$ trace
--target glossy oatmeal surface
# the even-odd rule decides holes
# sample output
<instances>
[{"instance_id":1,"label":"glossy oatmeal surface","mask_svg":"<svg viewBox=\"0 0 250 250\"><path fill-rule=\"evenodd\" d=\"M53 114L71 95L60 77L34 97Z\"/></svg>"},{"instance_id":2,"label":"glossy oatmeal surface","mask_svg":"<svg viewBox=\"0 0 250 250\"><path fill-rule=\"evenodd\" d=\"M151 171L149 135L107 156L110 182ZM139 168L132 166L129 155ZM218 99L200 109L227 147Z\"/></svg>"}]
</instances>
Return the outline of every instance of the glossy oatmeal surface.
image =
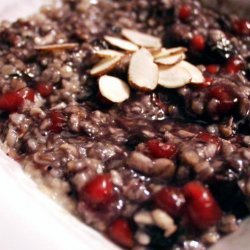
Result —
<instances>
[{"instance_id":1,"label":"glossy oatmeal surface","mask_svg":"<svg viewBox=\"0 0 250 250\"><path fill-rule=\"evenodd\" d=\"M250 89L249 74L250 22L233 14L222 14L206 8L197 1L165 0L147 0L115 1L101 0L92 5L85 1L64 1L60 7L43 7L41 11L28 19L20 19L13 23L2 22L0 26L0 132L1 146L9 156L20 162L24 169L37 181L50 188L64 206L87 224L93 227L124 248L136 250L202 250L217 242L222 236L236 231L241 221L249 214L250 180L250 135L249 131ZM157 52L170 48L181 49L174 58L157 61ZM158 77L158 73L182 65L169 79ZM109 60L119 58L103 70L93 71L101 60ZM139 31L145 45L140 44L137 33L129 39L124 32L125 28L129 32ZM190 79L184 62L189 62L195 69L195 74L190 74ZM121 41L116 44L110 41L110 37L127 42L126 48L121 48ZM135 54L139 56L140 68L136 69ZM102 86L99 79L107 75L114 78L104 78Z\"/></svg>"}]
</instances>

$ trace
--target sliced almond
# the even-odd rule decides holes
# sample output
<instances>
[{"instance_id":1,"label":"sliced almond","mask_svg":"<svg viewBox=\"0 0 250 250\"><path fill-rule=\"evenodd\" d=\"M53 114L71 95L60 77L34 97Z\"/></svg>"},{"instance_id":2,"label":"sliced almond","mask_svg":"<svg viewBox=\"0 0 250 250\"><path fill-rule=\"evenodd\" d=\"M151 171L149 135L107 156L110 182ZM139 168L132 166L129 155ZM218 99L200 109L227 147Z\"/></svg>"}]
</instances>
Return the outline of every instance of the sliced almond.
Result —
<instances>
[{"instance_id":1,"label":"sliced almond","mask_svg":"<svg viewBox=\"0 0 250 250\"><path fill-rule=\"evenodd\" d=\"M177 226L175 224L173 219L164 211L160 209L156 209L152 211L152 216L154 221L157 226L165 231L164 235L165 237L169 237L171 235L177 230Z\"/></svg>"},{"instance_id":2,"label":"sliced almond","mask_svg":"<svg viewBox=\"0 0 250 250\"><path fill-rule=\"evenodd\" d=\"M35 46L35 48L36 50L45 51L62 50L72 49L77 47L79 45L76 43L66 43L62 44L57 44L43 45Z\"/></svg>"},{"instance_id":3,"label":"sliced almond","mask_svg":"<svg viewBox=\"0 0 250 250\"><path fill-rule=\"evenodd\" d=\"M116 103L120 103L124 101L129 98L130 94L130 89L127 83L116 77L105 75L99 78L99 88L101 95L112 102Z\"/></svg>"},{"instance_id":4,"label":"sliced almond","mask_svg":"<svg viewBox=\"0 0 250 250\"><path fill-rule=\"evenodd\" d=\"M184 68L190 73L192 78L191 81L193 83L203 83L205 79L204 78L203 74L202 73L197 67L190 63L186 61L183 61L179 63L180 66Z\"/></svg>"},{"instance_id":5,"label":"sliced almond","mask_svg":"<svg viewBox=\"0 0 250 250\"><path fill-rule=\"evenodd\" d=\"M102 58L107 58L107 57L111 58L109 57L123 56L123 53L113 50L105 49L107 50L98 50L94 51L95 54Z\"/></svg>"},{"instance_id":6,"label":"sliced almond","mask_svg":"<svg viewBox=\"0 0 250 250\"><path fill-rule=\"evenodd\" d=\"M155 63L166 66L171 66L176 64L180 62L185 59L185 55L183 52L182 54L178 54L172 55L165 57L161 57L157 59L155 59Z\"/></svg>"},{"instance_id":7,"label":"sliced almond","mask_svg":"<svg viewBox=\"0 0 250 250\"><path fill-rule=\"evenodd\" d=\"M139 49L138 46L126 40L110 36L105 36L104 39L110 44L121 49L128 51L137 51Z\"/></svg>"},{"instance_id":8,"label":"sliced almond","mask_svg":"<svg viewBox=\"0 0 250 250\"><path fill-rule=\"evenodd\" d=\"M168 67L167 69L166 67L162 68L160 66L159 71L159 77L158 84L166 88L178 88L183 86L191 82L191 74L184 68L178 64L170 68Z\"/></svg>"},{"instance_id":9,"label":"sliced almond","mask_svg":"<svg viewBox=\"0 0 250 250\"><path fill-rule=\"evenodd\" d=\"M103 59L99 62L91 69L90 74L94 76L100 76L105 74L111 71L120 61L122 57L121 56L117 56L115 57L111 57L105 58Z\"/></svg>"},{"instance_id":10,"label":"sliced almond","mask_svg":"<svg viewBox=\"0 0 250 250\"><path fill-rule=\"evenodd\" d=\"M135 44L142 47L153 48L159 48L162 46L161 39L157 37L156 37L143 33L134 30L128 29L122 29L122 32L121 32L124 37Z\"/></svg>"},{"instance_id":11,"label":"sliced almond","mask_svg":"<svg viewBox=\"0 0 250 250\"><path fill-rule=\"evenodd\" d=\"M169 56L172 55L185 53L187 50L186 48L182 47L176 47L172 48L161 48L161 49L157 51L153 51L152 53L155 59L156 59Z\"/></svg>"},{"instance_id":12,"label":"sliced almond","mask_svg":"<svg viewBox=\"0 0 250 250\"><path fill-rule=\"evenodd\" d=\"M155 89L157 85L158 79L158 66L153 62L153 58L151 54L147 49L143 48L133 54L130 61L128 73L129 81L130 85L135 88L144 91L150 91Z\"/></svg>"}]
</instances>

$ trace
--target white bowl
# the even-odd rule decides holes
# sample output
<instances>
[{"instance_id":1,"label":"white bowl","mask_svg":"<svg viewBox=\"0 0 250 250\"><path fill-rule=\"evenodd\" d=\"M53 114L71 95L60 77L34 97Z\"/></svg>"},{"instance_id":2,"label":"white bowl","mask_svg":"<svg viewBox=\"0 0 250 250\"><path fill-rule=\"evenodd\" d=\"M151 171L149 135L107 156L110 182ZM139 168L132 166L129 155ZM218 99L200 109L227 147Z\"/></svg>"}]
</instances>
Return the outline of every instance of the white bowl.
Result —
<instances>
[{"instance_id":1,"label":"white bowl","mask_svg":"<svg viewBox=\"0 0 250 250\"><path fill-rule=\"evenodd\" d=\"M0 150L0 233L0 249L5 250L101 250L119 250L120 248L116 246L92 229L81 222L58 205L50 198L41 192L36 185L22 170L20 165L8 157ZM1 0L0 11L0 19L14 20L18 17L24 17L35 12L39 6L48 1L42 0ZM246 220L237 232L225 238L215 245L211 250L250 250L250 220Z\"/></svg>"}]
</instances>

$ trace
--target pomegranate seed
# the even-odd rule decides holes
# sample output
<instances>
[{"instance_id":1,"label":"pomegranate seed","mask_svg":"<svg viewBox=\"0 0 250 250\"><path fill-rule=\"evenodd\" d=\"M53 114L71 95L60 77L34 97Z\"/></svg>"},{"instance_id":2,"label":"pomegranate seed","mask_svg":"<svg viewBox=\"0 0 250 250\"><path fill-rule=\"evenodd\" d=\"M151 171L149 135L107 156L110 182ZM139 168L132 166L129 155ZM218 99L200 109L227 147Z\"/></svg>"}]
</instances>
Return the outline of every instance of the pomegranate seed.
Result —
<instances>
[{"instance_id":1,"label":"pomegranate seed","mask_svg":"<svg viewBox=\"0 0 250 250\"><path fill-rule=\"evenodd\" d=\"M32 89L26 88L24 88L18 91L13 91L6 93L1 96L0 97L0 109L7 112L15 112L19 109L18 108L22 106L25 99L29 100L33 102L34 100L35 93Z\"/></svg>"},{"instance_id":2,"label":"pomegranate seed","mask_svg":"<svg viewBox=\"0 0 250 250\"><path fill-rule=\"evenodd\" d=\"M214 198L208 189L204 187L199 181L194 181L189 183L184 186L184 192L186 200L186 209L188 217L193 226L199 229L204 230L217 223L222 216L222 212L219 206Z\"/></svg>"},{"instance_id":3,"label":"pomegranate seed","mask_svg":"<svg viewBox=\"0 0 250 250\"><path fill-rule=\"evenodd\" d=\"M205 82L203 83L207 85L205 86L210 86L212 84L213 80L213 78L211 77L205 77Z\"/></svg>"},{"instance_id":4,"label":"pomegranate seed","mask_svg":"<svg viewBox=\"0 0 250 250\"><path fill-rule=\"evenodd\" d=\"M237 98L229 87L222 85L213 85L212 87L211 85L209 92L210 98L213 98L218 100L219 102L217 106L217 111L215 111L219 114L227 114L232 111L235 107L238 101L238 98Z\"/></svg>"},{"instance_id":5,"label":"pomegranate seed","mask_svg":"<svg viewBox=\"0 0 250 250\"><path fill-rule=\"evenodd\" d=\"M195 51L199 51L199 52L204 50L205 48L205 40L203 36L201 35L196 35L192 38L191 43L191 49L192 47Z\"/></svg>"},{"instance_id":6,"label":"pomegranate seed","mask_svg":"<svg viewBox=\"0 0 250 250\"><path fill-rule=\"evenodd\" d=\"M111 176L108 174L100 174L102 175L97 175L94 179L90 180L82 189L80 193L80 200L84 200L92 206L95 207L107 204L113 200L115 194L114 190L114 186L111 180Z\"/></svg>"},{"instance_id":7,"label":"pomegranate seed","mask_svg":"<svg viewBox=\"0 0 250 250\"><path fill-rule=\"evenodd\" d=\"M175 217L179 217L181 214L182 213L185 202L185 198L181 190L181 189L174 187L165 187L155 194L154 198L154 202L156 205L158 207L162 209L172 216Z\"/></svg>"},{"instance_id":8,"label":"pomegranate seed","mask_svg":"<svg viewBox=\"0 0 250 250\"><path fill-rule=\"evenodd\" d=\"M184 4L180 7L179 14L179 18L184 21L185 21L191 16L192 12L191 6L186 4Z\"/></svg>"},{"instance_id":9,"label":"pomegranate seed","mask_svg":"<svg viewBox=\"0 0 250 250\"><path fill-rule=\"evenodd\" d=\"M133 235L132 230L127 220L123 218L118 218L112 223L111 224L108 229L108 233L109 237L113 240L118 244L124 247L128 248L132 248L134 244Z\"/></svg>"},{"instance_id":10,"label":"pomegranate seed","mask_svg":"<svg viewBox=\"0 0 250 250\"><path fill-rule=\"evenodd\" d=\"M235 32L241 35L250 35L250 21L246 19L238 19L240 20L235 20L232 25Z\"/></svg>"},{"instance_id":11,"label":"pomegranate seed","mask_svg":"<svg viewBox=\"0 0 250 250\"><path fill-rule=\"evenodd\" d=\"M49 117L51 121L50 131L56 133L60 133L62 131L65 124L65 119L63 115L60 111L52 111L49 115Z\"/></svg>"},{"instance_id":12,"label":"pomegranate seed","mask_svg":"<svg viewBox=\"0 0 250 250\"><path fill-rule=\"evenodd\" d=\"M177 152L177 148L174 144L170 144L164 143L156 139L152 139L147 142L146 145L150 152L153 157L158 158L171 158L175 156Z\"/></svg>"},{"instance_id":13,"label":"pomegranate seed","mask_svg":"<svg viewBox=\"0 0 250 250\"><path fill-rule=\"evenodd\" d=\"M229 59L226 65L226 72L230 74L234 74L238 72L244 68L244 64L242 60L238 57L233 57Z\"/></svg>"},{"instance_id":14,"label":"pomegranate seed","mask_svg":"<svg viewBox=\"0 0 250 250\"><path fill-rule=\"evenodd\" d=\"M7 112L16 112L18 109L23 103L23 98L20 96L19 96L17 92L8 92L0 97L0 109Z\"/></svg>"},{"instance_id":15,"label":"pomegranate seed","mask_svg":"<svg viewBox=\"0 0 250 250\"><path fill-rule=\"evenodd\" d=\"M35 94L34 90L29 88L24 88L22 89L17 92L19 96L20 96L24 99L34 102Z\"/></svg>"},{"instance_id":16,"label":"pomegranate seed","mask_svg":"<svg viewBox=\"0 0 250 250\"><path fill-rule=\"evenodd\" d=\"M196 87L200 89L206 88L210 86L213 82L213 78L209 76L207 77L205 77L205 81L201 84L195 84Z\"/></svg>"},{"instance_id":17,"label":"pomegranate seed","mask_svg":"<svg viewBox=\"0 0 250 250\"><path fill-rule=\"evenodd\" d=\"M220 66L216 64L211 64L206 66L206 71L211 74L215 74L219 72L220 68Z\"/></svg>"},{"instance_id":18,"label":"pomegranate seed","mask_svg":"<svg viewBox=\"0 0 250 250\"><path fill-rule=\"evenodd\" d=\"M48 97L53 92L53 88L52 85L44 83L39 83L36 87L37 91L39 92L42 97Z\"/></svg>"},{"instance_id":19,"label":"pomegranate seed","mask_svg":"<svg viewBox=\"0 0 250 250\"><path fill-rule=\"evenodd\" d=\"M203 142L207 143L211 143L216 144L219 149L221 145L221 141L220 138L216 136L209 133L203 132L199 134L198 134L196 138Z\"/></svg>"}]
</instances>

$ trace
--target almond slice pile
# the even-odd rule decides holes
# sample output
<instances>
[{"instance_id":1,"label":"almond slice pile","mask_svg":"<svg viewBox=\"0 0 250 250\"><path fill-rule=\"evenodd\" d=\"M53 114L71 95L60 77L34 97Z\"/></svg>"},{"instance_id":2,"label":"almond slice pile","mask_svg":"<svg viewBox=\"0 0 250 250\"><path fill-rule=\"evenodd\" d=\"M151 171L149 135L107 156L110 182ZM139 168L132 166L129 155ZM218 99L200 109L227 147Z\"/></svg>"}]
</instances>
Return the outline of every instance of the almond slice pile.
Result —
<instances>
[{"instance_id":1,"label":"almond slice pile","mask_svg":"<svg viewBox=\"0 0 250 250\"><path fill-rule=\"evenodd\" d=\"M101 59L90 71L90 75L100 77L98 82L100 93L103 97L114 103L119 103L128 99L130 95L130 90L129 86L140 91L153 91L158 85L165 88L180 88L190 83L199 84L204 82L204 78L202 72L194 65L186 61L185 62L187 48L182 47L166 48L162 47L160 38L133 30L127 29L122 29L121 34L125 39L111 36L104 36L105 41L113 47L115 47L119 50L109 49L95 50L94 53ZM124 81L116 77L106 75L116 68L120 66L126 57L129 57L127 81L129 85Z\"/></svg>"}]
</instances>

